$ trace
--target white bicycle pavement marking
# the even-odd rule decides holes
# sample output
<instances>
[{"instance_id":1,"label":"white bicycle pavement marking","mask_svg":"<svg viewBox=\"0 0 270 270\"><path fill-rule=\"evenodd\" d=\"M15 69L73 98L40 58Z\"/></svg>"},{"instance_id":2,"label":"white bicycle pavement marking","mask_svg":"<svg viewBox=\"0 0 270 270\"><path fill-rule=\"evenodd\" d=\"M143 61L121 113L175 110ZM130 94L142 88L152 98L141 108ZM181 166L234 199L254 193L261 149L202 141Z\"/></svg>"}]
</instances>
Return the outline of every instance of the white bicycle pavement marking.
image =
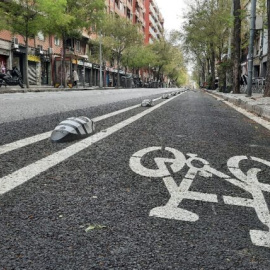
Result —
<instances>
[{"instance_id":1,"label":"white bicycle pavement marking","mask_svg":"<svg viewBox=\"0 0 270 270\"><path fill-rule=\"evenodd\" d=\"M0 155L32 144L46 139L50 137L52 132L52 130L50 131L22 139L8 144L0 146ZM141 104L136 105L112 112L108 114L91 119L95 122L101 121L106 119L117 115L128 111L139 107L142 105ZM156 101L160 99L162 98L157 98L152 101Z\"/></svg>"},{"instance_id":2,"label":"white bicycle pavement marking","mask_svg":"<svg viewBox=\"0 0 270 270\"><path fill-rule=\"evenodd\" d=\"M75 143L68 147L44 158L33 163L10 174L0 179L0 194L3 194L26 182L32 178L49 169L60 163L68 158L89 147L93 144L103 139L116 132L129 125L150 113L171 101L175 98L179 96L179 95L160 103L138 114L116 124L106 129L87 138ZM183 91L180 95L184 93Z\"/></svg>"},{"instance_id":3,"label":"white bicycle pavement marking","mask_svg":"<svg viewBox=\"0 0 270 270\"><path fill-rule=\"evenodd\" d=\"M175 159L161 158L153 158L159 168L155 170L144 167L141 163L141 159L149 153L163 149L160 147L149 147L139 151L132 155L129 164L131 169L137 174L148 177L163 177L163 181L171 196L165 206L156 207L150 210L149 216L193 222L197 221L199 217L197 214L177 206L185 199L217 203L218 199L217 194L211 194L191 191L190 188L197 175L207 178L215 176L230 183L231 184L240 188L251 194L253 199L228 196L222 196L225 204L237 206L248 207L253 207L259 219L268 229L268 231L258 230L250 230L250 234L251 240L254 245L266 247L270 248L270 215L268 205L264 196L263 191L270 192L270 184L259 183L257 175L262 169L252 168L246 174L240 170L240 162L248 160L248 156L236 156L229 159L227 163L229 171L233 174L235 178L229 176L211 167L208 161L199 157L195 154L187 154L188 158L186 159L183 153L173 148L167 147L164 149L174 155ZM185 176L182 180L179 186L171 176L166 164L171 163L171 169L175 174L185 166L189 168ZM270 162L256 157L249 158L270 168ZM200 167L194 166L194 161L201 166Z\"/></svg>"},{"instance_id":4,"label":"white bicycle pavement marking","mask_svg":"<svg viewBox=\"0 0 270 270\"><path fill-rule=\"evenodd\" d=\"M146 168L141 164L141 158L146 154L153 151L162 150L162 148L160 147L148 147L150 148L143 149L139 151L132 156L130 160L130 165L132 169L138 173L143 176L152 177L162 177L170 175L170 173L167 168L166 163L172 163L171 168L173 172L177 172L179 171L184 167L185 163L185 156L180 152L172 148L167 147L166 150L172 153L173 153L176 158L175 159L163 158L155 158L155 161L158 167L158 170L154 170Z\"/></svg>"}]
</instances>

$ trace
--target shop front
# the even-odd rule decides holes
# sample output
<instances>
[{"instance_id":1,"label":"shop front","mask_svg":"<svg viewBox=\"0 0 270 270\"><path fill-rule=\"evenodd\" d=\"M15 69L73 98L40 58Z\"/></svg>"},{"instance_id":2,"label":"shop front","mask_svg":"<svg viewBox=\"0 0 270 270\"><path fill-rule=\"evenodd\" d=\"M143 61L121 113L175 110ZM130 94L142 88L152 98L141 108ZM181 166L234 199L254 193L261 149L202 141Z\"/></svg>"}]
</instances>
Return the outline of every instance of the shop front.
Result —
<instances>
[{"instance_id":1,"label":"shop front","mask_svg":"<svg viewBox=\"0 0 270 270\"><path fill-rule=\"evenodd\" d=\"M10 52L8 50L0 49L0 72L2 73L6 73L8 68L8 64L9 54Z\"/></svg>"},{"instance_id":2,"label":"shop front","mask_svg":"<svg viewBox=\"0 0 270 270\"><path fill-rule=\"evenodd\" d=\"M84 63L85 75L85 84L88 84L90 87L92 82L91 81L92 63L86 62Z\"/></svg>"},{"instance_id":3,"label":"shop front","mask_svg":"<svg viewBox=\"0 0 270 270\"><path fill-rule=\"evenodd\" d=\"M43 54L45 55L41 55L40 57L41 63L40 61L41 69L41 84L44 85L50 85L51 83L51 67L50 56L47 54Z\"/></svg>"},{"instance_id":4,"label":"shop front","mask_svg":"<svg viewBox=\"0 0 270 270\"><path fill-rule=\"evenodd\" d=\"M72 62L72 70L76 70L78 74L79 78L79 85L81 85L85 86L87 83L88 87L91 83L91 74L92 64L87 61L84 60L86 59L82 59L76 60L78 59L73 59Z\"/></svg>"},{"instance_id":5,"label":"shop front","mask_svg":"<svg viewBox=\"0 0 270 270\"><path fill-rule=\"evenodd\" d=\"M28 55L28 76L29 84L32 85L40 85L40 73L41 75L40 68L41 68L40 61L40 57L35 55Z\"/></svg>"},{"instance_id":6,"label":"shop front","mask_svg":"<svg viewBox=\"0 0 270 270\"><path fill-rule=\"evenodd\" d=\"M25 56L26 58L26 48L21 46L20 47L14 50L12 50L13 53L12 56L11 66L10 69L14 68L12 67L17 67L20 71L21 72L24 83L26 82L26 76L25 72L26 68L24 62Z\"/></svg>"},{"instance_id":7,"label":"shop front","mask_svg":"<svg viewBox=\"0 0 270 270\"><path fill-rule=\"evenodd\" d=\"M99 77L100 79L100 66L97 64L93 64L93 86L99 86L100 82ZM103 70L102 73L103 75Z\"/></svg>"},{"instance_id":8,"label":"shop front","mask_svg":"<svg viewBox=\"0 0 270 270\"><path fill-rule=\"evenodd\" d=\"M62 61L61 57L55 57L54 62L54 63L53 82L56 88L62 85L63 85L65 80L67 84L71 84L72 86L72 75L71 77L72 71L72 60L70 57L66 57L65 60L62 66Z\"/></svg>"}]
</instances>

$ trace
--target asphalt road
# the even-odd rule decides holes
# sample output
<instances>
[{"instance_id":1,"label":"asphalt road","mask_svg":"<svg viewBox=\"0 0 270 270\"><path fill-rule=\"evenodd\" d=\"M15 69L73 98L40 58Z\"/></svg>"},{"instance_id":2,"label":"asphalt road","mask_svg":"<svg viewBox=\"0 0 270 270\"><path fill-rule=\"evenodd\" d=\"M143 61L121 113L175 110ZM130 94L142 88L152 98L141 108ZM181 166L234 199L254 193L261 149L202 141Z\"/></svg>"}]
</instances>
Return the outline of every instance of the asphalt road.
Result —
<instances>
[{"instance_id":1,"label":"asphalt road","mask_svg":"<svg viewBox=\"0 0 270 270\"><path fill-rule=\"evenodd\" d=\"M47 138L11 151L10 143L52 130L62 120L70 116L84 115L96 119L100 116L141 103L139 97L95 107L89 106L79 110L72 109L34 118L0 124L0 218L0 269L170 269L244 269L270 269L270 211L270 132L223 103L204 93L197 91L188 91L167 100L158 99L152 108L139 107L96 122L96 134L84 140L61 144L54 144ZM154 94L153 99L161 95Z\"/></svg>"},{"instance_id":2,"label":"asphalt road","mask_svg":"<svg viewBox=\"0 0 270 270\"><path fill-rule=\"evenodd\" d=\"M141 88L137 89L122 89L77 91L43 92L31 92L23 93L1 94L0 97L0 106L1 110L0 119L0 123L20 120L43 116L58 113L81 109L86 109L90 107L108 104L115 102L129 100L133 98L138 98L142 100L145 97L150 95L159 94L172 91L172 89L150 88Z\"/></svg>"}]
</instances>

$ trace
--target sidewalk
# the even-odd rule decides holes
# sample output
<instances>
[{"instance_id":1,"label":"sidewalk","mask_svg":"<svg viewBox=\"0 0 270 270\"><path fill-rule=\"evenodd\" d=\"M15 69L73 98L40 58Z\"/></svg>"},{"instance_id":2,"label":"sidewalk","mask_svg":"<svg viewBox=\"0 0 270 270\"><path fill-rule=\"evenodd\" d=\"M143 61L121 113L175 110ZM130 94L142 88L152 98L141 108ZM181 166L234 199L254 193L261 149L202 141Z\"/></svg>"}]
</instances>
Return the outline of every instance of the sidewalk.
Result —
<instances>
[{"instance_id":1,"label":"sidewalk","mask_svg":"<svg viewBox=\"0 0 270 270\"><path fill-rule=\"evenodd\" d=\"M22 88L19 86L14 86L0 87L0 94L9 93L17 93L36 92L50 92L69 91L75 91L92 90L96 90L100 89L98 86L94 86L90 87L88 86L82 87L84 86L78 86L78 88L56 88L52 86L48 85L39 85L41 86L34 85L30 85L30 88ZM115 89L114 87L105 87L101 89Z\"/></svg>"},{"instance_id":2,"label":"sidewalk","mask_svg":"<svg viewBox=\"0 0 270 270\"><path fill-rule=\"evenodd\" d=\"M264 98L262 94L255 93L250 97L246 97L245 94L236 94L224 93L216 91L210 90L206 90L204 89L205 92L212 94L229 102L244 109L249 112L251 112L270 121L270 97L265 97Z\"/></svg>"}]
</instances>

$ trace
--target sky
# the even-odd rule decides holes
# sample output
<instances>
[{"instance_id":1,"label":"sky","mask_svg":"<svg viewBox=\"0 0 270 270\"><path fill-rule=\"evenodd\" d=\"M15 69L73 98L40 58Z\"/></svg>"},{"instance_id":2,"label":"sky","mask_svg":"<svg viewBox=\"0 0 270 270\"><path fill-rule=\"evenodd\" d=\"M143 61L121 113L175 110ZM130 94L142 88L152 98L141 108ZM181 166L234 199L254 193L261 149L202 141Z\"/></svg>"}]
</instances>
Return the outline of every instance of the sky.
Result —
<instances>
[{"instance_id":1,"label":"sky","mask_svg":"<svg viewBox=\"0 0 270 270\"><path fill-rule=\"evenodd\" d=\"M183 22L183 14L186 9L187 11L187 5L185 4L187 0L155 0L158 6L160 11L164 18L165 23L164 21L165 30L170 31L174 29L179 30L181 26L181 22Z\"/></svg>"}]
</instances>

